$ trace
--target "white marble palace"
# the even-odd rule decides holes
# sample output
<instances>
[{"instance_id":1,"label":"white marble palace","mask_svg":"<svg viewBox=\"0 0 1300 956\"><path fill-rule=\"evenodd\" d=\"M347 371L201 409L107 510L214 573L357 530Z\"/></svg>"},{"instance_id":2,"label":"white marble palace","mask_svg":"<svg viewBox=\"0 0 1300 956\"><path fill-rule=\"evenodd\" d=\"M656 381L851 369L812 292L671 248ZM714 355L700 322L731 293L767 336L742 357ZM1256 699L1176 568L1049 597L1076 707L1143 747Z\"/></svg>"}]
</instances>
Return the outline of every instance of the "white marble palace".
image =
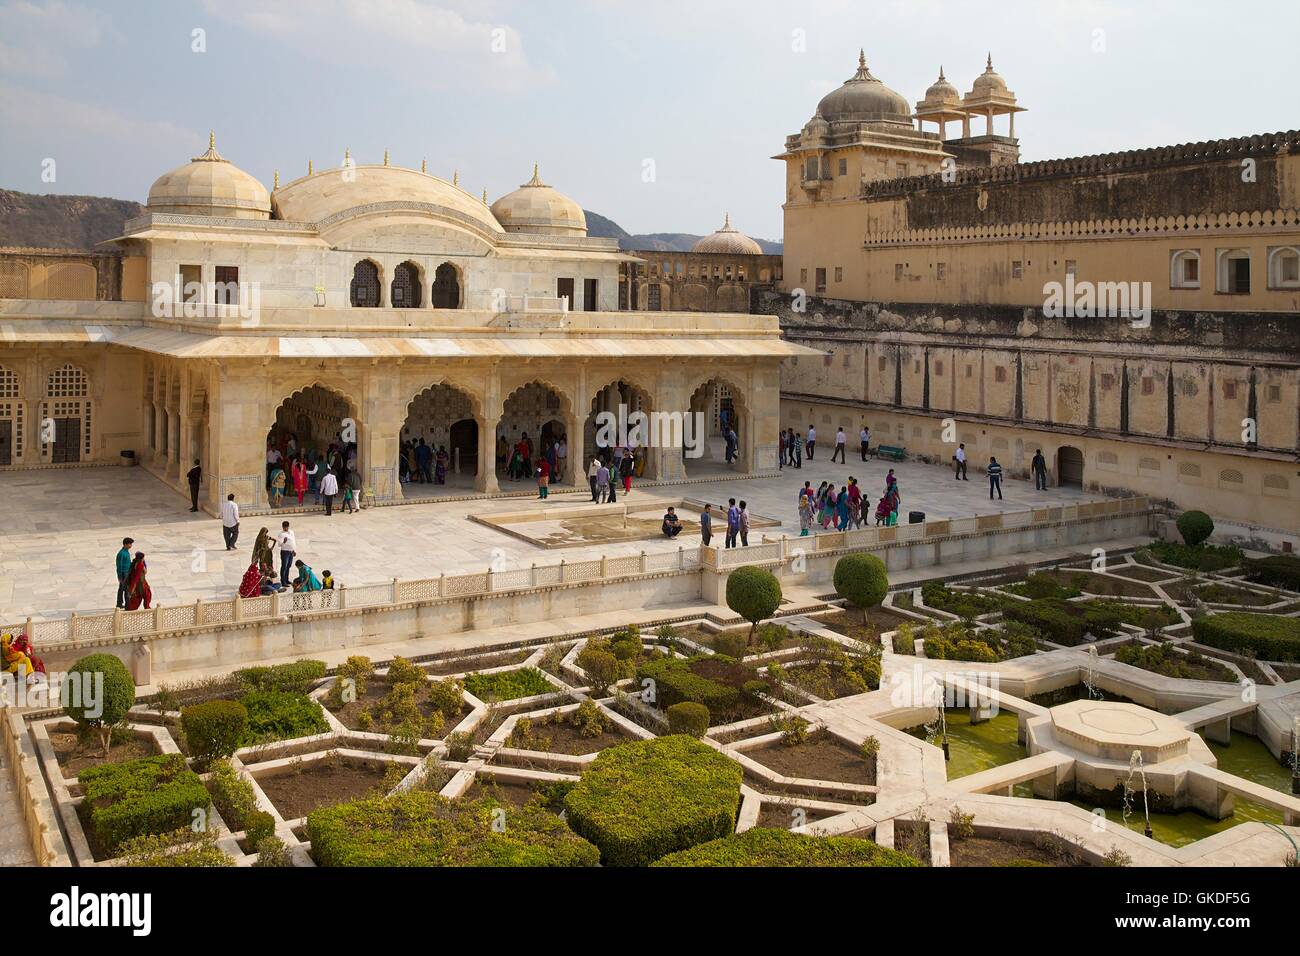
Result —
<instances>
[{"instance_id":1,"label":"white marble palace","mask_svg":"<svg viewBox=\"0 0 1300 956\"><path fill-rule=\"evenodd\" d=\"M146 213L125 223L112 296L96 295L94 277L72 276L68 270L96 268L61 259L6 263L5 283L23 291L88 279L84 296L0 296L0 428L9 467L40 467L136 460L180 489L194 458L206 471L201 500L209 509L232 492L244 506L265 506L265 455L272 429L293 431L302 444L330 442L347 423L355 435L359 470L377 501L402 497L396 464L402 439L421 437L448 450L481 493L497 489L495 454L499 442L566 435L571 463L590 457L595 412L627 405L632 411L703 412L711 430L728 415L739 433L739 470L751 472L775 467L780 359L812 350L782 341L776 317L745 314L618 311L619 271L631 259L610 239L589 238L582 206L543 182L536 168L528 182L492 203L432 174L388 164L344 163L268 189L219 154L214 139L205 153L159 178L149 192ZM648 452L646 477L679 478L694 465L678 448L659 447Z\"/></svg>"}]
</instances>

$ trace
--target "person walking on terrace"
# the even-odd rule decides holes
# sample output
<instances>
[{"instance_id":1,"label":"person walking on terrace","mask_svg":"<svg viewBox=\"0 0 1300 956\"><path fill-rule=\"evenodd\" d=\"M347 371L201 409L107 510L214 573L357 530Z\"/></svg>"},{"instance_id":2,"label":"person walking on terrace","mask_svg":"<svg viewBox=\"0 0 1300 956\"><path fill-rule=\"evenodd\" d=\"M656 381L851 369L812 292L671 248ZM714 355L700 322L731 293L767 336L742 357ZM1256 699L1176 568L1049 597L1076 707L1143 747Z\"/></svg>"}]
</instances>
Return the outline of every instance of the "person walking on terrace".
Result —
<instances>
[{"instance_id":1,"label":"person walking on terrace","mask_svg":"<svg viewBox=\"0 0 1300 956\"><path fill-rule=\"evenodd\" d=\"M188 471L187 476L191 500L191 505L190 512L196 512L199 510L198 505L198 498L202 477L202 472L200 461L196 459L192 468Z\"/></svg>"},{"instance_id":2,"label":"person walking on terrace","mask_svg":"<svg viewBox=\"0 0 1300 956\"><path fill-rule=\"evenodd\" d=\"M730 498L728 502L727 523L724 547L728 549L736 547L736 540L739 532L740 522L739 510L736 505L736 498Z\"/></svg>"},{"instance_id":3,"label":"person walking on terrace","mask_svg":"<svg viewBox=\"0 0 1300 956\"><path fill-rule=\"evenodd\" d=\"M960 443L953 457L955 464L955 480L968 480L967 473L967 455L965 450L964 443Z\"/></svg>"},{"instance_id":4,"label":"person walking on terrace","mask_svg":"<svg viewBox=\"0 0 1300 956\"><path fill-rule=\"evenodd\" d=\"M841 465L845 463L846 443L846 435L842 426L836 429L835 444L832 455L831 462L834 463L838 454Z\"/></svg>"},{"instance_id":5,"label":"person walking on terrace","mask_svg":"<svg viewBox=\"0 0 1300 956\"><path fill-rule=\"evenodd\" d=\"M126 609L128 598L126 582L131 569L132 559L130 549L134 542L132 538L128 537L123 539L122 546L116 555L115 566L118 584L116 607Z\"/></svg>"},{"instance_id":6,"label":"person walking on terrace","mask_svg":"<svg viewBox=\"0 0 1300 956\"><path fill-rule=\"evenodd\" d=\"M1035 482L1035 490L1047 490L1047 476L1046 461L1041 449L1037 449L1031 463L1031 470L1034 476Z\"/></svg>"},{"instance_id":7,"label":"person walking on terrace","mask_svg":"<svg viewBox=\"0 0 1300 956\"><path fill-rule=\"evenodd\" d=\"M332 510L334 498L338 491L338 481L334 471L327 469L321 481L320 490L320 495L324 502L326 516L332 515Z\"/></svg>"},{"instance_id":8,"label":"person walking on terrace","mask_svg":"<svg viewBox=\"0 0 1300 956\"><path fill-rule=\"evenodd\" d=\"M990 483L990 499L992 499L995 490L1000 501L1003 497L1001 488L1002 472L1002 467L997 461L996 457L991 456L987 471Z\"/></svg>"},{"instance_id":9,"label":"person walking on terrace","mask_svg":"<svg viewBox=\"0 0 1300 956\"><path fill-rule=\"evenodd\" d=\"M226 501L222 503L221 510L222 527L226 550L235 550L239 532L239 509L233 493L227 495Z\"/></svg>"},{"instance_id":10,"label":"person walking on terrace","mask_svg":"<svg viewBox=\"0 0 1300 956\"><path fill-rule=\"evenodd\" d=\"M711 538L711 527L713 514L711 503L706 503L699 517L701 534L701 543L705 546L709 546Z\"/></svg>"},{"instance_id":11,"label":"person walking on terrace","mask_svg":"<svg viewBox=\"0 0 1300 956\"><path fill-rule=\"evenodd\" d=\"M809 461L813 461L815 457L816 431L815 427L811 422L807 430L806 445L807 457Z\"/></svg>"}]
</instances>

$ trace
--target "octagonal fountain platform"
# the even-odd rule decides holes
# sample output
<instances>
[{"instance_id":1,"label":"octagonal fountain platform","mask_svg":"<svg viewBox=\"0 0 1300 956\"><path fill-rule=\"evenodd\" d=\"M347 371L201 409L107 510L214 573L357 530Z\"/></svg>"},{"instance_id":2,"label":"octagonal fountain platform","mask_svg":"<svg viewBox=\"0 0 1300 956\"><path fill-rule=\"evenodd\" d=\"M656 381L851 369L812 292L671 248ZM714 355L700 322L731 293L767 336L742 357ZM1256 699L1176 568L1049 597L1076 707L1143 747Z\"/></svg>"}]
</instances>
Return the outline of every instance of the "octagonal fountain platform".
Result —
<instances>
[{"instance_id":1,"label":"octagonal fountain platform","mask_svg":"<svg viewBox=\"0 0 1300 956\"><path fill-rule=\"evenodd\" d=\"M1143 764L1149 766L1162 763L1171 759L1188 756L1194 740L1199 743L1199 737L1176 719L1132 703L1109 701L1078 700L1052 708L1049 712L1053 733L1059 744L1082 753L1106 759L1128 762L1134 751L1140 752Z\"/></svg>"}]
</instances>

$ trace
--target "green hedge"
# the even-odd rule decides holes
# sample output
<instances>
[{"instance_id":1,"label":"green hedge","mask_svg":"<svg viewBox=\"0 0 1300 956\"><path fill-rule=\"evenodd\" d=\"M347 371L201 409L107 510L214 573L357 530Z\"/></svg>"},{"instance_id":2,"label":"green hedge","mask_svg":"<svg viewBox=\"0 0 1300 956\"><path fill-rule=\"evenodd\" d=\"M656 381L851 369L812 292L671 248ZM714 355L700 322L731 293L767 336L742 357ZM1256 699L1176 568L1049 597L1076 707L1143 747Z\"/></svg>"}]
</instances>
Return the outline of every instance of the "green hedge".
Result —
<instances>
[{"instance_id":1,"label":"green hedge","mask_svg":"<svg viewBox=\"0 0 1300 956\"><path fill-rule=\"evenodd\" d=\"M249 692L240 700L248 712L248 723L241 746L248 746L328 732L329 726L318 703L303 694L269 690Z\"/></svg>"},{"instance_id":2,"label":"green hedge","mask_svg":"<svg viewBox=\"0 0 1300 956\"><path fill-rule=\"evenodd\" d=\"M1031 626L1044 635L1046 639L1067 646L1083 643L1085 634L1091 633L1099 639L1120 632L1120 619L1114 610L1098 604L1074 603L1052 598L1045 598L1026 602L1016 601L1005 606L1004 613L1005 618Z\"/></svg>"},{"instance_id":3,"label":"green hedge","mask_svg":"<svg viewBox=\"0 0 1300 956\"><path fill-rule=\"evenodd\" d=\"M1008 601L1003 597L964 591L955 591L938 582L931 582L922 586L922 597L926 606L954 614L964 619L969 619L1001 610Z\"/></svg>"},{"instance_id":4,"label":"green hedge","mask_svg":"<svg viewBox=\"0 0 1300 956\"><path fill-rule=\"evenodd\" d=\"M1198 642L1225 650L1241 653L1252 652L1265 660L1300 661L1300 618L1242 612L1230 612L1202 617L1192 620L1193 634Z\"/></svg>"},{"instance_id":5,"label":"green hedge","mask_svg":"<svg viewBox=\"0 0 1300 956\"><path fill-rule=\"evenodd\" d=\"M327 668L322 660L303 659L293 662L279 665L257 666L237 670L232 675L236 681L248 691L272 691L303 694L309 692L317 681L325 676Z\"/></svg>"},{"instance_id":6,"label":"green hedge","mask_svg":"<svg viewBox=\"0 0 1300 956\"><path fill-rule=\"evenodd\" d=\"M219 699L183 707L180 713L180 722L190 754L204 761L231 756L239 746L247 731L248 712L245 706L237 701Z\"/></svg>"},{"instance_id":7,"label":"green hedge","mask_svg":"<svg viewBox=\"0 0 1300 956\"><path fill-rule=\"evenodd\" d=\"M678 658L660 657L643 663L637 670L637 682L643 687L646 680L654 681L655 703L663 709L682 702L702 703L712 715L730 712L740 704L741 689L695 673L691 668L692 663L705 658Z\"/></svg>"},{"instance_id":8,"label":"green hedge","mask_svg":"<svg viewBox=\"0 0 1300 956\"><path fill-rule=\"evenodd\" d=\"M1186 544L1192 547L1197 547L1210 538L1213 533L1215 525L1210 516L1202 511L1192 510L1182 513L1176 520L1176 525Z\"/></svg>"},{"instance_id":9,"label":"green hedge","mask_svg":"<svg viewBox=\"0 0 1300 956\"><path fill-rule=\"evenodd\" d=\"M703 737L707 732L710 722L711 716L707 706L691 701L685 701L669 706L666 711L671 734L685 734L695 738Z\"/></svg>"},{"instance_id":10,"label":"green hedge","mask_svg":"<svg viewBox=\"0 0 1300 956\"><path fill-rule=\"evenodd\" d=\"M198 775L187 767L184 758L178 754L165 754L117 764L103 764L83 770L77 777L84 790L86 819L99 845L105 852L114 853L122 843L134 837L163 834L192 826L195 810L206 810L212 805L208 792Z\"/></svg>"},{"instance_id":11,"label":"green hedge","mask_svg":"<svg viewBox=\"0 0 1300 956\"><path fill-rule=\"evenodd\" d=\"M667 854L731 834L740 804L741 765L689 736L675 735L617 745L601 752L564 799L568 822L574 831L598 846L605 865L626 866L645 865Z\"/></svg>"},{"instance_id":12,"label":"green hedge","mask_svg":"<svg viewBox=\"0 0 1300 956\"><path fill-rule=\"evenodd\" d=\"M1211 572L1242 564L1243 554L1237 547L1202 545L1195 547L1174 542L1154 541L1144 549L1158 561L1164 564L1196 570Z\"/></svg>"},{"instance_id":13,"label":"green hedge","mask_svg":"<svg viewBox=\"0 0 1300 956\"><path fill-rule=\"evenodd\" d=\"M307 830L315 860L320 866L411 867L596 866L600 855L594 846L572 832L558 816L535 804L519 809L504 808L492 798L469 801L450 801L428 791L412 791L388 797L374 797L312 811L307 817ZM506 812L506 826L497 826L501 809Z\"/></svg>"},{"instance_id":14,"label":"green hedge","mask_svg":"<svg viewBox=\"0 0 1300 956\"><path fill-rule=\"evenodd\" d=\"M1293 591L1300 591L1300 558L1287 555L1277 555L1258 559L1249 559L1244 562L1247 570L1247 576L1250 581Z\"/></svg>"},{"instance_id":15,"label":"green hedge","mask_svg":"<svg viewBox=\"0 0 1300 956\"><path fill-rule=\"evenodd\" d=\"M652 865L659 867L917 867L923 865L912 857L892 849L882 847L868 840L850 837L817 837L780 829L754 828L743 833L718 839L663 857Z\"/></svg>"},{"instance_id":16,"label":"green hedge","mask_svg":"<svg viewBox=\"0 0 1300 956\"><path fill-rule=\"evenodd\" d=\"M464 679L464 689L484 701L494 700L504 701L556 692L557 688L537 668L526 667L513 670L487 674L473 673Z\"/></svg>"}]
</instances>

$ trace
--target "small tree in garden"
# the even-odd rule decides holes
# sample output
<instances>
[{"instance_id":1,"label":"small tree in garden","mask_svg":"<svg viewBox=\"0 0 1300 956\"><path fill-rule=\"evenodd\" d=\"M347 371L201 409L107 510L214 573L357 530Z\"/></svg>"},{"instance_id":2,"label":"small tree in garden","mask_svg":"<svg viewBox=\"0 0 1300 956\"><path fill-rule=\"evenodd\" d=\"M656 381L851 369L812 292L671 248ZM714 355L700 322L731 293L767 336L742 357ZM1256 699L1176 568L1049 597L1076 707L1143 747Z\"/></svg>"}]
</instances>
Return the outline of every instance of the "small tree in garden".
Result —
<instances>
[{"instance_id":1,"label":"small tree in garden","mask_svg":"<svg viewBox=\"0 0 1300 956\"><path fill-rule=\"evenodd\" d=\"M770 571L753 566L744 566L733 571L728 578L726 588L726 602L729 608L752 625L746 642L747 646L752 643L759 623L773 614L779 606L782 594L779 581Z\"/></svg>"},{"instance_id":2,"label":"small tree in garden","mask_svg":"<svg viewBox=\"0 0 1300 956\"><path fill-rule=\"evenodd\" d=\"M838 560L834 570L833 583L838 595L860 610L864 625L866 623L866 609L880 605L888 591L888 580L886 567L880 559L871 554L861 553L846 555Z\"/></svg>"},{"instance_id":3,"label":"small tree in garden","mask_svg":"<svg viewBox=\"0 0 1300 956\"><path fill-rule=\"evenodd\" d=\"M1202 511L1192 510L1185 512L1178 517L1176 525L1186 544L1192 547L1197 547L1210 538L1214 530L1215 525L1210 516Z\"/></svg>"},{"instance_id":4,"label":"small tree in garden","mask_svg":"<svg viewBox=\"0 0 1300 956\"><path fill-rule=\"evenodd\" d=\"M98 733L105 758L110 752L113 728L122 722L135 701L135 682L122 661L112 654L101 653L87 656L74 663L65 681L70 685L64 713L76 721L80 729Z\"/></svg>"}]
</instances>

